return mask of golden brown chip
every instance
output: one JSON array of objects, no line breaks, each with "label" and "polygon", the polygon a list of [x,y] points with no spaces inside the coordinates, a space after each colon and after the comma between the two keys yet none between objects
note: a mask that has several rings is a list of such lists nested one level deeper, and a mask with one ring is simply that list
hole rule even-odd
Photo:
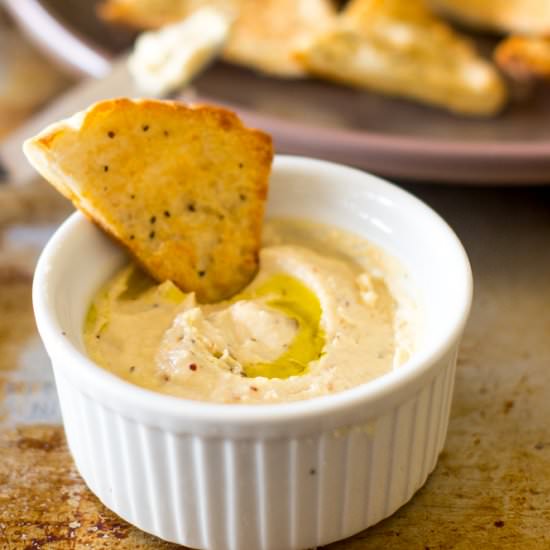
[{"label": "golden brown chip", "polygon": [[140,29],[145,29],[158,28],[182,18],[188,15],[195,9],[207,3],[207,0],[106,0],[98,6],[99,15],[104,19],[111,22],[119,23]]},{"label": "golden brown chip", "polygon": [[550,37],[534,37],[512,36],[500,43],[495,52],[495,59],[497,63],[508,75],[517,80],[530,80],[534,78],[550,79]]},{"label": "golden brown chip", "polygon": [[464,24],[477,28],[490,29],[507,32],[528,33],[550,33],[550,0],[430,0],[430,4],[437,10]]},{"label": "golden brown chip", "polygon": [[34,167],[78,208],[129,250],[139,263],[158,281],[171,280],[185,291],[195,291],[200,301],[215,301],[231,296],[247,284],[256,272],[265,202],[273,153],[270,136],[244,127],[236,115],[224,109],[207,106],[191,107],[168,101],[116,99],[98,103],[69,120],[56,123],[25,143],[25,153]]},{"label": "golden brown chip", "polygon": [[231,62],[243,65],[266,73],[284,77],[294,77],[303,76],[304,72],[301,66],[294,58],[293,53],[303,42],[330,22],[335,15],[335,10],[330,0],[105,0],[100,9],[100,15],[107,20],[126,24],[139,28],[156,28],[183,18],[202,6],[209,5],[236,14],[231,33],[223,53],[224,58]]},{"label": "golden brown chip", "polygon": [[506,89],[498,73],[491,63],[481,58],[469,42],[430,12],[422,0],[352,0],[346,9],[329,30],[322,32],[302,51],[298,53],[298,58],[311,73],[359,87],[417,100],[464,114],[483,116],[496,114],[503,106],[506,99]]},{"label": "golden brown chip", "polygon": [[303,67],[295,59],[294,52],[315,34],[327,26],[335,18],[335,11],[329,0],[241,0],[240,14],[234,23],[231,35],[224,51],[224,58],[229,61],[256,69],[266,73],[284,77],[298,77],[304,75]]}]

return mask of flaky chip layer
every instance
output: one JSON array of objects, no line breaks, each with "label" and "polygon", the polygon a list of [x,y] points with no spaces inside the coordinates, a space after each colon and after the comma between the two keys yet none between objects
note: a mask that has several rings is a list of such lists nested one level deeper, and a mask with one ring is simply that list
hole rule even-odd
[{"label": "flaky chip layer", "polygon": [[257,270],[264,208],[273,153],[271,138],[262,132],[246,128],[234,113],[224,109],[207,106],[188,106],[170,101],[115,99],[97,103],[70,119],[52,125],[24,144],[25,155],[41,175],[74,203],[76,207],[128,249],[138,262],[158,281],[171,280],[185,291],[195,291],[199,300],[206,302],[216,301],[233,295],[249,282]]}]

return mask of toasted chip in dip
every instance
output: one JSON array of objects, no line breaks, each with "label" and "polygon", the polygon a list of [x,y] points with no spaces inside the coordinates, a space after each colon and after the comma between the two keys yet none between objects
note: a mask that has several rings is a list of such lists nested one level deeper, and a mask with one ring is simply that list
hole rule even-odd
[{"label": "toasted chip in dip", "polygon": [[155,391],[189,399],[227,403],[268,403],[301,400],[341,391],[367,382],[403,364],[413,350],[418,321],[411,296],[405,292],[407,277],[398,262],[364,239],[339,229],[303,221],[279,219],[267,222],[264,232],[264,245],[260,253],[260,269],[254,280],[239,294],[224,302],[205,305],[197,303],[194,294],[184,294],[169,281],[158,285],[131,265],[115,276],[95,298],[86,319],[84,335],[88,353],[98,364],[126,380]]}]

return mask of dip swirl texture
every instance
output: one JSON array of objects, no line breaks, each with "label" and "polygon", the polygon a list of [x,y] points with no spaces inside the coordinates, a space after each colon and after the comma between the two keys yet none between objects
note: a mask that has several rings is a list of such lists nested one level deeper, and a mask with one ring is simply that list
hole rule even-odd
[{"label": "dip swirl texture", "polygon": [[158,286],[131,267],[123,271],[96,298],[88,316],[85,329],[85,339],[89,354],[101,365],[127,380],[152,390],[189,399],[226,403],[269,403],[301,400],[337,392],[362,384],[387,372],[406,359],[407,355],[396,341],[396,303],[383,279],[373,276],[355,263],[291,242],[263,247],[260,254],[260,270],[250,285],[229,301],[205,305],[198,304],[193,294],[184,294],[168,281]]}]

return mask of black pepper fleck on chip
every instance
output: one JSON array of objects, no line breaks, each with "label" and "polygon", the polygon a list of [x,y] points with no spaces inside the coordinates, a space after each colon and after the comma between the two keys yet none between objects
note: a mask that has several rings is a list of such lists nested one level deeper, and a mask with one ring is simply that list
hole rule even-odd
[{"label": "black pepper fleck on chip", "polygon": [[143,125],[142,128],[143,131],[146,132],[149,130],[149,125]]},{"label": "black pepper fleck on chip", "polygon": [[196,210],[196,208],[194,204],[193,203],[189,203],[187,207],[187,209],[191,212],[195,212]]},{"label": "black pepper fleck on chip", "polygon": [[199,278],[200,277],[204,277],[206,273],[204,270],[202,270],[198,271]]},{"label": "black pepper fleck on chip", "polygon": [[131,194],[130,197],[131,199],[135,199],[135,194]]},{"label": "black pepper fleck on chip", "polygon": [[135,234],[134,236],[133,234],[129,236],[130,240],[134,240],[135,238]]},{"label": "black pepper fleck on chip", "polygon": [[152,216],[150,219],[150,223],[153,224],[156,222],[156,216]]},{"label": "black pepper fleck on chip", "polygon": [[110,166],[106,165],[104,167],[104,172],[108,172],[109,171],[109,167]]},{"label": "black pepper fleck on chip", "polygon": [[130,366],[129,370],[130,372],[134,372],[136,368],[135,366]]},{"label": "black pepper fleck on chip", "polygon": [[193,371],[196,371],[197,369],[197,365],[195,363],[191,363],[190,365],[189,363],[189,369]]},{"label": "black pepper fleck on chip", "polygon": [[241,170],[244,166],[245,165],[241,162],[240,164],[239,162],[239,168],[241,168]]},{"label": "black pepper fleck on chip", "polygon": [[112,139],[115,137],[115,132],[113,131],[109,131],[108,133],[108,137]]},{"label": "black pepper fleck on chip", "polygon": [[100,339],[101,338],[100,334],[96,334],[96,339]]},{"label": "black pepper fleck on chip", "polygon": [[500,528],[504,526],[504,521],[500,520],[498,520],[494,522],[494,526],[498,528]]},{"label": "black pepper fleck on chip", "polygon": [[169,214],[171,213],[167,210],[164,211],[164,216],[168,218],[169,218],[171,214]]},{"label": "black pepper fleck on chip", "polygon": [[241,193],[239,196],[241,201],[246,201],[246,195]]},{"label": "black pepper fleck on chip", "polygon": [[149,238],[152,239],[156,238],[155,237],[155,231],[151,231],[149,234]]}]

